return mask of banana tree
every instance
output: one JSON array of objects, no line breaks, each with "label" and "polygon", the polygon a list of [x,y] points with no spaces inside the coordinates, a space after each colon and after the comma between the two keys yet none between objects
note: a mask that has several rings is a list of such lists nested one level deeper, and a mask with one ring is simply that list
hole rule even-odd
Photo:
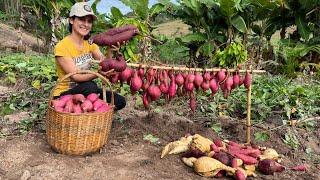
[{"label": "banana tree", "polygon": [[34,0],[24,0],[26,1],[22,1],[23,5],[23,7],[37,17],[37,24],[35,28],[41,30],[39,35],[44,38],[46,45],[46,51],[50,51],[54,44],[57,40],[56,35],[55,33],[59,32],[59,28],[61,27],[61,17],[67,17],[68,10],[69,10],[72,5],[77,1],[73,0],[56,0],[52,1]]},{"label": "banana tree", "polygon": [[209,60],[215,55],[212,53],[220,48],[228,46],[233,41],[235,37],[234,35],[239,32],[243,33],[247,32],[246,24],[240,13],[243,9],[241,0],[182,0],[178,1],[179,5],[175,7],[175,11],[172,13],[174,17],[180,18],[185,23],[191,26],[192,33],[180,38],[181,43],[190,48],[190,64],[195,60],[199,66],[203,66],[209,62],[203,62],[203,60]]}]

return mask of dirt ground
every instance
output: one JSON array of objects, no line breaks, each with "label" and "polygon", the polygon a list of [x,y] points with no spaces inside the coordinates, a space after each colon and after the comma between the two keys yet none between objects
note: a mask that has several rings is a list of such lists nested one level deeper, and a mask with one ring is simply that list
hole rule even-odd
[{"label": "dirt ground", "polygon": [[[188,133],[197,133],[209,138],[219,137],[212,129],[204,127],[204,124],[200,121],[194,121],[194,118],[183,117],[175,114],[170,107],[164,108],[163,112],[151,113],[133,107],[131,101],[126,108],[116,113],[113,124],[108,143],[98,152],[88,156],[70,156],[59,154],[53,151],[47,143],[45,134],[36,130],[23,136],[8,136],[0,139],[0,179],[47,179],[146,179],[205,179],[195,174],[192,169],[184,165],[180,159],[180,155],[169,155],[160,160],[160,154],[163,146],[170,141],[176,140]],[[257,144],[260,145],[274,148],[285,157],[281,163],[289,167],[302,163],[308,163],[312,167],[306,172],[296,172],[289,170],[273,175],[266,176],[258,173],[258,177],[249,179],[304,179],[308,180],[315,179],[320,179],[319,170],[319,165],[310,159],[303,153],[303,149],[295,151],[291,149],[281,141],[282,129],[273,133],[269,141]],[[245,127],[241,123],[230,120],[221,118],[222,130],[220,137],[228,137],[233,140],[241,142],[245,141]],[[314,132],[300,132],[303,136],[316,138],[315,144],[315,148],[319,148],[320,129]],[[160,139],[156,144],[142,139],[146,134],[150,134]]]}]

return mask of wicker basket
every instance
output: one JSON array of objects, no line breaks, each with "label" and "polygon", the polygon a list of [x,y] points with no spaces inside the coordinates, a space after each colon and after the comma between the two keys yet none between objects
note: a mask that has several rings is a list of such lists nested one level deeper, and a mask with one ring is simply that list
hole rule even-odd
[{"label": "wicker basket", "polygon": [[101,75],[97,73],[90,71],[80,71],[68,74],[61,79],[58,84],[75,74],[94,74],[98,76],[102,80],[103,84],[103,100],[106,101],[106,89],[105,85],[108,85],[112,93],[111,102],[112,107],[109,112],[97,113],[83,113],[78,115],[70,113],[59,112],[55,111],[55,109],[51,107],[51,101],[53,97],[53,92],[56,87],[54,87],[50,95],[48,108],[46,116],[46,130],[47,140],[54,150],[60,153],[70,155],[83,155],[92,153],[98,151],[102,146],[106,144],[108,137],[111,128],[114,108],[114,95],[112,91],[111,86],[107,79]]}]

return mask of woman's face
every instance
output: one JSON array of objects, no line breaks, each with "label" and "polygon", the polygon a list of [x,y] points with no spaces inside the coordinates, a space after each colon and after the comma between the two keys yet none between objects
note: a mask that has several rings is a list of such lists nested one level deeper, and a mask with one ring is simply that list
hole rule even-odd
[{"label": "woman's face", "polygon": [[80,17],[70,18],[70,22],[72,25],[72,32],[75,33],[76,33],[82,36],[86,36],[91,31],[93,20],[92,16],[83,16],[85,17]]}]

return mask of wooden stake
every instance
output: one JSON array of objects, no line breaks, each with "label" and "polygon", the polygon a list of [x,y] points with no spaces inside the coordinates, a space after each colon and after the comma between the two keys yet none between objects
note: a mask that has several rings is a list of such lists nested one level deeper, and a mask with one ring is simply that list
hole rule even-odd
[{"label": "wooden stake", "polygon": [[[246,128],[246,143],[248,143],[248,145],[251,141],[251,101],[252,85],[252,81],[251,84],[248,89],[247,92],[247,111]],[[252,72],[251,76],[253,76],[253,74]],[[251,78],[253,81],[253,77]]]}]

